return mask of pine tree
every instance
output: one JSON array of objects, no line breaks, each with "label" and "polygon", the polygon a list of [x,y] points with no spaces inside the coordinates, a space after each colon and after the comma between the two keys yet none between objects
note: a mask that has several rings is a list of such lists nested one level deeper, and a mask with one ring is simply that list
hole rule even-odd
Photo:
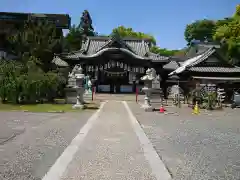
[{"label": "pine tree", "polygon": [[92,25],[92,20],[90,15],[88,11],[86,9],[85,12],[84,10],[80,19],[80,24],[76,26],[77,25],[73,25],[70,29],[69,32],[65,38],[66,44],[65,46],[66,50],[71,51],[75,51],[81,49],[82,44],[82,40],[86,40],[86,37],[89,36],[95,36],[96,34]]},{"label": "pine tree", "polygon": [[86,36],[93,36],[95,35],[93,26],[92,25],[92,20],[90,15],[88,11],[86,10],[84,10],[81,17],[79,27],[81,31],[83,37],[86,38]]}]

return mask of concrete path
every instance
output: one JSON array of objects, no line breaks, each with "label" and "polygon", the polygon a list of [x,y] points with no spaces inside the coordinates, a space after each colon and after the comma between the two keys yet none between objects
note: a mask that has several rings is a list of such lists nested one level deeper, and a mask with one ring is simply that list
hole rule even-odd
[{"label": "concrete path", "polygon": [[109,101],[100,107],[99,111],[94,114],[88,121],[86,125],[81,129],[78,135],[74,138],[72,142],[65,150],[42,180],[121,180],[167,180],[171,179],[169,174],[164,165],[153,148],[128,106],[126,102]]}]

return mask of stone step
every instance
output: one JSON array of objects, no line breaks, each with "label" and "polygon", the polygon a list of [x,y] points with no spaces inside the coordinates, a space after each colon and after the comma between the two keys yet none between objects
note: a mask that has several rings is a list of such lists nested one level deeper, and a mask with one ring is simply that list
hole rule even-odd
[{"label": "stone step", "polygon": [[[94,96],[94,100],[108,100],[125,101],[136,101],[136,95],[132,94],[123,94],[121,95],[117,94],[119,95],[113,94],[97,94]],[[151,99],[151,101],[155,103],[155,102],[158,103],[156,102],[161,102],[159,94],[158,96],[153,96]],[[144,97],[146,96],[143,95],[139,95],[137,98],[138,101],[144,101]]]}]

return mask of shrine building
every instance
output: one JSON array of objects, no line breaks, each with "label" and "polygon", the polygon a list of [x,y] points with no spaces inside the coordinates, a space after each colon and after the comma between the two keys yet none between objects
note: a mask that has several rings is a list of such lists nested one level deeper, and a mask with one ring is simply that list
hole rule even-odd
[{"label": "shrine building", "polygon": [[[80,64],[84,70],[84,74],[90,75],[91,79],[95,79],[96,92],[117,93],[132,93],[136,91],[136,86],[139,90],[144,86],[140,79],[144,74],[147,68],[154,68],[156,72],[161,78],[161,87],[165,95],[167,95],[167,88],[180,81],[180,86],[187,92],[194,88],[196,83],[207,84],[217,84],[222,86],[226,89],[240,88],[240,67],[229,64],[219,45],[214,43],[206,42],[193,43],[188,49],[185,55],[181,57],[172,56],[171,58],[150,52],[152,45],[150,40],[146,39],[126,38],[122,38],[114,36],[110,37],[104,37],[96,36],[94,37],[87,37],[87,40],[83,43],[82,48],[78,51],[68,53],[64,53],[56,55],[52,62],[59,67],[69,67],[71,72],[71,70],[76,64]],[[170,75],[176,75],[180,78],[176,80],[170,79]]]},{"label": "shrine building", "polygon": [[94,36],[96,37],[87,37],[87,40],[83,43],[82,48],[78,51],[73,52],[64,54],[65,53],[56,55],[53,61],[57,66],[62,67],[69,67],[73,68],[75,64],[80,64],[84,70],[84,74],[90,75],[91,79],[95,79],[96,92],[121,93],[128,93],[135,92],[136,87],[141,88],[143,85],[140,79],[144,74],[147,68],[153,67],[157,72],[161,70],[163,65],[169,62],[169,57],[162,56],[151,52],[150,51],[152,44],[149,39],[121,38],[116,36],[106,37]]}]

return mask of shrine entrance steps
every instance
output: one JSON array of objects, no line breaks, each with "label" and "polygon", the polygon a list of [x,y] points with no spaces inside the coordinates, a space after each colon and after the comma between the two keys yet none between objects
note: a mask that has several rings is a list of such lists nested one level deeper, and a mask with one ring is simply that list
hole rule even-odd
[{"label": "shrine entrance steps", "polygon": [[[106,93],[96,93],[94,96],[94,100],[103,101],[109,100],[118,101],[136,101],[136,94],[112,94],[108,93],[110,94]],[[144,100],[144,95],[138,95],[138,100],[139,98],[143,100]]]},{"label": "shrine entrance steps", "polygon": [[[109,100],[116,101],[129,101],[136,102],[136,100],[139,102],[144,102],[144,99],[145,95],[141,94],[139,94],[136,98],[136,94],[116,94],[100,93],[96,93],[95,95],[94,93],[93,100],[98,101],[104,101],[108,100],[109,102]],[[151,97],[152,99],[151,98],[152,103],[156,103],[160,102],[160,96],[158,95],[157,96],[153,96]],[[89,97],[88,98],[89,100]]]}]

